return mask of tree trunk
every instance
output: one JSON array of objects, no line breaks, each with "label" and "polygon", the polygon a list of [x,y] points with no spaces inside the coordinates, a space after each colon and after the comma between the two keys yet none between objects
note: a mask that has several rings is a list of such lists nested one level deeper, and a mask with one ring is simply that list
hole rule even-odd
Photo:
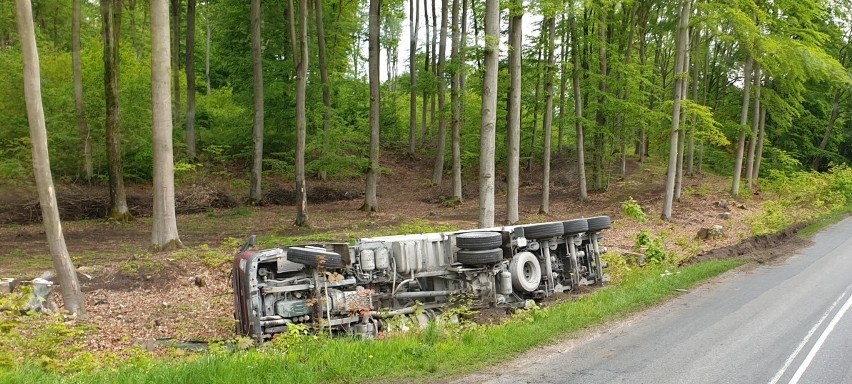
[{"label": "tree trunk", "polygon": [[746,178],[747,186],[751,189],[754,185],[753,178],[754,160],[756,147],[759,131],[760,114],[761,74],[761,68],[759,64],[755,64],[754,69],[754,90],[755,94],[753,103],[752,128],[752,132],[749,139],[749,145],[746,160]]},{"label": "tree trunk", "polygon": [[[686,137],[686,130],[682,127],[678,132],[677,166],[676,171],[676,178],[674,199],[680,202],[683,186],[684,160]],[[689,88],[688,78],[690,63],[690,48],[691,44],[690,40],[692,33],[690,27],[685,36],[687,40],[683,59],[682,68],[678,69],[683,78],[679,79],[679,83],[682,88],[681,93],[681,99],[686,101]],[[685,112],[681,111],[680,116],[682,125],[686,124]]]},{"label": "tree trunk", "polygon": [[600,72],[598,104],[596,111],[596,120],[597,130],[594,135],[593,170],[593,175],[594,189],[598,191],[602,191],[606,188],[604,180],[604,163],[606,159],[605,146],[605,133],[607,125],[607,116],[603,106],[606,105],[606,94],[608,90],[607,77],[608,79],[608,54],[607,49],[608,41],[607,36],[608,22],[606,14],[606,10],[601,9],[601,21],[598,27],[599,38]]},{"label": "tree trunk", "polygon": [[746,133],[745,127],[747,120],[749,108],[751,77],[752,72],[753,60],[749,53],[744,66],[743,98],[740,123],[739,128],[740,131],[734,169],[732,185],[732,195],[736,197],[739,196],[739,191],[742,166]]},{"label": "tree trunk", "polygon": [[141,59],[143,56],[142,47],[138,37],[136,19],[136,9],[137,0],[128,0],[128,7],[130,19],[130,28],[131,42],[134,49],[135,55],[137,59]]},{"label": "tree trunk", "polygon": [[419,27],[419,2],[415,0],[409,1],[409,37],[410,41],[409,48],[410,95],[409,110],[409,145],[408,152],[409,156],[414,157],[416,150],[417,124],[417,82],[416,59],[417,43]]},{"label": "tree trunk", "polygon": [[153,251],[172,250],[183,246],[178,235],[176,222],[174,188],[174,168],[171,113],[170,76],[169,18],[167,0],[152,0],[151,4],[152,56],[151,54],[152,95],[153,163],[154,167],[153,188],[152,238],[151,242]]},{"label": "tree trunk", "polygon": [[508,58],[509,62],[510,84],[508,101],[507,148],[508,153],[507,166],[507,208],[506,225],[512,225],[519,221],[519,180],[521,105],[522,81],[522,63],[523,14],[519,2],[516,2],[516,9],[512,10],[510,14]]},{"label": "tree trunk", "polygon": [[683,85],[684,79],[683,75],[688,47],[688,40],[689,36],[688,29],[689,20],[691,12],[691,0],[685,0],[681,7],[678,24],[677,47],[677,51],[675,68],[676,72],[675,77],[673,105],[672,127],[670,137],[670,149],[667,176],[665,190],[665,197],[662,218],[669,221],[672,219],[672,211],[675,192],[675,177],[677,165],[679,143],[678,145],[681,117],[681,101],[684,89]]},{"label": "tree trunk", "polygon": [[[327,138],[331,129],[331,84],[328,79],[328,59],[326,58],[325,39],[325,23],[323,20],[323,9],[322,0],[314,0],[314,8],[316,8],[317,28],[317,47],[319,59],[320,73],[320,80],[322,83],[322,103],[323,107],[322,118],[322,123],[323,137]],[[326,176],[325,169],[319,172],[320,180],[325,180]],[[329,144],[324,141],[323,147]]]},{"label": "tree trunk", "polygon": [[560,22],[560,37],[561,41],[560,50],[560,86],[559,111],[558,121],[559,119],[557,146],[557,153],[561,153],[562,149],[566,116],[565,114],[566,106],[566,95],[568,72],[567,58],[568,48],[568,34],[565,25],[566,22],[564,13]]},{"label": "tree trunk", "polygon": [[756,182],[759,178],[759,173],[760,169],[764,143],[765,137],[765,124],[767,109],[765,105],[761,105],[760,114],[759,130],[756,156],[754,166],[753,176]]},{"label": "tree trunk", "polygon": [[102,20],[104,48],[104,76],[106,115],[105,129],[106,133],[106,147],[109,172],[109,181],[111,202],[110,217],[115,220],[122,221],[132,219],[126,201],[126,194],[123,181],[123,169],[121,149],[120,105],[119,98],[119,77],[120,53],[119,49],[120,31],[120,9],[114,0],[102,0],[100,4],[103,19]]},{"label": "tree trunk", "polygon": [[181,119],[180,112],[181,108],[180,87],[180,28],[181,0],[171,0],[172,24],[172,40],[171,49],[172,83],[174,95],[172,100],[173,104],[172,110],[173,116],[173,125],[179,125]]},{"label": "tree trunk", "polygon": [[81,0],[73,0],[72,21],[72,65],[74,89],[76,119],[78,130],[83,141],[83,167],[85,180],[90,181],[93,176],[93,169],[92,148],[91,133],[86,120],[84,105],[82,75],[81,52],[80,32],[81,26]]},{"label": "tree trunk", "polygon": [[495,208],[494,199],[495,171],[495,131],[496,119],[499,53],[499,31],[500,15],[499,0],[485,0],[485,9],[484,25],[485,33],[485,56],[484,60],[485,70],[483,82],[481,117],[481,133],[479,185],[479,227],[484,228],[492,227],[494,223]]},{"label": "tree trunk", "polygon": [[[298,12],[298,22],[296,21],[295,10],[293,4],[293,0],[289,0],[288,4],[289,10],[289,26],[294,64],[296,75],[296,122],[297,140],[295,153],[296,215],[294,224],[299,227],[308,226],[305,167],[306,135],[306,102],[307,68],[309,64],[309,56],[307,42],[307,0],[300,0]],[[300,26],[297,33],[296,25]]]},{"label": "tree trunk", "polygon": [[[692,94],[692,98],[695,103],[699,102],[698,94],[699,88],[699,68],[698,57],[699,41],[701,37],[701,33],[699,29],[694,35],[692,42],[694,61],[693,59]],[[693,125],[689,130],[687,156],[687,173],[690,177],[695,175],[694,169],[695,135],[695,131],[696,127]]]},{"label": "tree trunk", "polygon": [[186,136],[187,154],[191,160],[197,156],[196,143],[195,119],[196,111],[196,94],[195,67],[194,63],[195,57],[195,31],[196,9],[196,0],[187,0],[187,23],[186,46],[186,62],[185,66],[187,82],[187,99]]},{"label": "tree trunk", "polygon": [[[438,57],[437,53],[438,45],[438,39],[439,33],[437,25],[438,15],[436,8],[437,0],[432,0],[431,4],[432,10],[432,28],[431,53],[432,51],[431,60],[431,64],[433,79],[437,80],[438,72]],[[430,125],[434,125],[436,120],[436,94],[434,91],[429,94],[430,110]]]},{"label": "tree trunk", "polygon": [[460,93],[461,69],[462,61],[459,56],[460,52],[460,43],[459,12],[460,0],[453,0],[451,15],[451,24],[453,27],[451,57],[452,66],[451,83],[451,94],[452,116],[451,122],[452,140],[452,161],[453,183],[453,197],[459,202],[463,200],[462,187],[461,162],[461,141],[460,128],[461,112]]},{"label": "tree trunk", "polygon": [[541,81],[541,68],[542,54],[543,54],[540,41],[543,40],[544,28],[540,30],[539,43],[536,64],[536,69],[535,73],[536,81],[534,91],[532,125],[532,129],[530,141],[530,146],[528,152],[527,171],[531,172],[532,168],[537,132]]},{"label": "tree trunk", "polygon": [[212,87],[211,83],[210,74],[210,63],[211,45],[212,33],[211,28],[210,17],[209,0],[205,0],[205,13],[206,35],[205,63],[206,96],[210,96]]},{"label": "tree trunk", "polygon": [[446,53],[448,21],[448,0],[442,0],[441,13],[441,25],[439,49],[437,59],[436,74],[438,82],[438,113],[439,127],[437,136],[436,157],[433,172],[432,184],[436,185],[440,185],[442,181],[445,152],[446,136],[447,120],[444,113],[446,100],[446,85],[444,71]]},{"label": "tree trunk", "polygon": [[30,0],[16,0],[18,34],[21,42],[21,54],[23,59],[25,100],[30,131],[32,150],[33,168],[48,245],[59,282],[65,309],[79,317],[86,317],[85,304],[75,269],[65,243],[50,167],[47,136],[41,92],[39,60],[32,14],[32,5]]},{"label": "tree trunk", "polygon": [[[424,49],[425,47],[424,64],[424,74],[429,74],[430,72],[431,55],[433,54],[430,47],[430,32],[429,15],[428,10],[429,8],[427,0],[423,0],[425,34]],[[422,95],[422,114],[421,118],[422,130],[422,143],[426,143],[428,132],[427,116],[428,98],[429,93],[427,88],[423,86]]]},{"label": "tree trunk", "polygon": [[578,167],[579,191],[579,200],[583,202],[588,200],[587,185],[585,167],[584,132],[583,125],[583,101],[580,90],[580,69],[579,48],[576,16],[572,5],[570,20],[573,69],[572,70],[572,84],[574,100],[575,113],[576,145]]},{"label": "tree trunk", "polygon": [[547,51],[547,64],[544,83],[545,103],[543,122],[544,145],[543,162],[542,200],[539,213],[544,214],[549,214],[550,190],[550,170],[553,112],[553,81],[555,62],[555,17],[551,16],[544,19],[547,30],[547,39],[546,43]]},{"label": "tree trunk", "polygon": [[[828,144],[832,136],[834,127],[839,116],[840,101],[847,90],[841,89],[836,92],[836,93],[832,103],[832,109],[827,128],[821,141],[819,147],[820,152],[824,151]],[[814,158],[811,165],[811,169],[815,170],[819,170],[821,159],[819,151]]]},{"label": "tree trunk", "polygon": [[251,39],[253,78],[253,97],[254,111],[253,136],[253,163],[251,177],[251,183],[250,202],[254,204],[259,204],[262,199],[262,172],[263,150],[264,128],[264,95],[261,42],[261,0],[251,0]]},{"label": "tree trunk", "polygon": [[380,20],[381,0],[369,0],[369,73],[370,95],[370,147],[369,151],[370,163],[366,176],[366,186],[365,201],[361,208],[362,211],[373,212],[378,211],[377,198],[377,177],[379,170],[379,140],[381,109],[379,69],[379,55],[380,47],[379,42]]}]

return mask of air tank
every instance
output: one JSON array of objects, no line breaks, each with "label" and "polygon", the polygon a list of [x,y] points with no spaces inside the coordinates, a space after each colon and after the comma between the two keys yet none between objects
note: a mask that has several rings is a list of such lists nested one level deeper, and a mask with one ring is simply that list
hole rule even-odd
[{"label": "air tank", "polygon": [[369,272],[376,269],[376,262],[375,251],[367,249],[360,252],[360,262],[361,270],[365,272]]},{"label": "air tank", "polygon": [[512,280],[511,282],[512,277],[510,272],[504,270],[497,274],[498,284],[498,293],[505,295],[511,294],[513,290],[512,285]]},{"label": "air tank", "polygon": [[378,248],[375,253],[375,267],[380,270],[384,270],[389,268],[389,251],[385,248]]}]

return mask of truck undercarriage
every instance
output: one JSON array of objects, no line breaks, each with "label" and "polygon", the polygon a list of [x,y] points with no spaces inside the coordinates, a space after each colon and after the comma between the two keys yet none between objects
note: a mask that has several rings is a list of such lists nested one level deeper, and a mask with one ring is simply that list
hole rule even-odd
[{"label": "truck undercarriage", "polygon": [[437,316],[457,298],[464,298],[475,308],[524,306],[531,300],[539,300],[557,293],[606,280],[600,255],[607,251],[601,244],[603,230],[612,225],[609,216],[597,216],[592,218],[461,231],[364,238],[351,245],[343,243],[310,244],[249,251],[253,239],[234,258],[232,279],[237,332],[261,341],[286,330],[295,323],[313,330],[372,337],[386,328],[386,319],[401,315],[422,316],[421,323]]}]

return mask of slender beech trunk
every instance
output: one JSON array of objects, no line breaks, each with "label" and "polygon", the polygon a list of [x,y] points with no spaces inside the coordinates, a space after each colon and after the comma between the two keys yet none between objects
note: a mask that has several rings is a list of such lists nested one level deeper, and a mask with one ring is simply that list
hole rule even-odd
[{"label": "slender beech trunk", "polygon": [[[427,0],[423,0],[424,21],[425,31],[425,41],[424,46],[425,50],[424,61],[424,74],[427,75],[430,73],[430,67],[432,51],[430,47],[430,32],[428,6]],[[429,91],[427,87],[423,87],[422,94],[421,122],[422,128],[422,143],[426,143],[428,134],[427,113],[429,96]]]},{"label": "slender beech trunk", "polygon": [[[682,128],[679,129],[678,134],[677,164],[676,173],[676,179],[674,197],[675,200],[679,201],[682,195],[684,167],[684,160],[686,137],[686,114],[682,109],[680,115]],[[681,93],[682,100],[686,100],[688,95],[689,85],[687,77],[689,73],[690,63],[690,48],[691,44],[689,40],[692,35],[692,28],[690,27],[686,35],[687,40],[686,45],[686,50],[684,53],[684,59],[681,68],[677,70],[681,73],[682,78],[679,83],[682,88]]]},{"label": "slender beech trunk", "polygon": [[732,195],[736,197],[739,196],[741,172],[744,154],[744,150],[746,135],[746,124],[748,116],[750,95],[751,78],[753,63],[753,59],[749,53],[744,66],[743,98],[740,123],[739,128],[740,132],[738,142],[732,185]]},{"label": "slender beech trunk", "polygon": [[495,170],[495,139],[499,54],[499,39],[500,9],[498,0],[485,0],[485,10],[484,25],[486,42],[484,60],[485,71],[483,82],[481,117],[481,133],[479,185],[479,227],[486,228],[494,226],[495,207],[494,200]]},{"label": "slender beech trunk", "polygon": [[538,54],[537,55],[535,77],[536,75],[536,81],[534,93],[532,129],[530,141],[530,145],[528,150],[527,171],[531,173],[534,155],[537,133],[541,81],[541,65],[543,52],[540,43],[543,38],[544,28],[542,28],[540,33],[539,40]]},{"label": "slender beech trunk", "polygon": [[[323,134],[324,142],[323,148],[330,144],[324,139],[328,137],[331,127],[331,115],[332,109],[331,102],[330,83],[328,69],[326,46],[326,40],[324,24],[324,12],[322,0],[314,0],[314,4],[316,21],[317,44],[320,74],[322,86],[323,112]],[[326,170],[319,171],[319,179],[325,180],[327,176]]]},{"label": "slender beech trunk", "polygon": [[452,113],[451,126],[452,146],[451,150],[452,154],[453,196],[459,202],[463,200],[461,166],[461,137],[460,130],[461,110],[460,95],[461,61],[459,57],[460,51],[460,47],[459,8],[461,0],[453,0],[451,14],[452,36],[451,61],[452,62],[451,85],[451,97]]},{"label": "slender beech trunk", "polygon": [[181,120],[180,111],[181,102],[180,91],[180,28],[181,0],[171,0],[172,24],[171,26],[172,30],[171,56],[172,76],[172,84],[174,96],[172,100],[173,104],[172,110],[173,116],[173,125],[179,125]]},{"label": "slender beech trunk", "polygon": [[[697,60],[698,58],[699,41],[701,36],[700,30],[695,33],[692,41],[694,61],[693,62],[692,89],[692,99],[695,103],[699,102],[698,94],[699,88],[699,64]],[[695,135],[695,131],[696,127],[694,125],[689,129],[687,155],[687,173],[690,177],[695,175],[694,169]],[[695,118],[693,118],[693,122],[695,122]]]},{"label": "slender beech trunk", "polygon": [[307,198],[306,193],[305,162],[306,128],[306,102],[307,68],[309,64],[307,42],[307,0],[300,0],[297,18],[293,0],[288,1],[289,28],[292,53],[296,75],[296,122],[297,140],[295,154],[295,171],[296,213],[294,224],[299,227],[308,226]]},{"label": "slender beech trunk", "polygon": [[560,23],[560,37],[561,41],[560,52],[560,85],[559,108],[559,114],[558,118],[559,122],[557,140],[557,153],[561,153],[562,149],[566,116],[565,114],[566,106],[566,95],[568,72],[567,58],[568,48],[568,34],[567,32],[565,15],[563,13]]},{"label": "slender beech trunk", "polygon": [[440,185],[442,181],[445,154],[447,122],[445,111],[446,97],[446,83],[444,73],[447,40],[448,20],[448,0],[442,0],[441,13],[441,24],[439,50],[437,59],[436,72],[438,83],[438,113],[439,127],[436,140],[436,156],[434,165],[432,183],[435,185]]},{"label": "slender beech trunk", "polygon": [[109,172],[109,181],[111,202],[110,219],[121,221],[132,219],[127,205],[123,177],[123,167],[121,149],[120,103],[119,80],[120,52],[119,48],[121,11],[115,0],[102,0],[100,4],[103,19],[102,20],[104,48],[104,75],[106,118],[105,126],[106,134],[106,147]]},{"label": "slender beech trunk", "polygon": [[183,247],[177,231],[174,191],[174,161],[172,132],[170,82],[170,56],[168,0],[151,0],[151,43],[152,103],[153,157],[154,170],[153,185],[152,231],[151,244],[154,251],[172,250]]},{"label": "slender beech trunk", "polygon": [[81,24],[81,0],[73,0],[72,19],[72,64],[75,104],[75,108],[77,127],[83,142],[83,167],[85,180],[90,181],[93,176],[92,141],[91,138],[91,132],[88,126],[85,114],[83,91],[80,36]]},{"label": "slender beech trunk", "polygon": [[758,137],[757,150],[755,158],[753,176],[756,182],[759,178],[759,174],[761,163],[763,151],[764,142],[765,138],[765,124],[767,109],[765,104],[761,105],[760,113],[759,132]]},{"label": "slender beech trunk", "polygon": [[250,202],[254,204],[259,204],[262,199],[262,173],[263,151],[264,127],[264,95],[262,61],[261,38],[261,0],[251,0],[251,42],[253,77],[253,100],[254,108],[253,139],[253,163],[251,175],[251,181]]},{"label": "slender beech trunk", "polygon": [[580,69],[579,48],[576,15],[572,6],[570,19],[571,35],[571,47],[573,65],[572,74],[572,84],[574,100],[575,118],[577,161],[578,165],[579,193],[578,199],[583,202],[588,200],[587,185],[585,167],[585,154],[583,121],[583,101],[580,90]]},{"label": "slender beech trunk", "polygon": [[379,170],[379,150],[381,109],[379,67],[379,58],[380,44],[379,40],[381,0],[369,0],[369,21],[368,28],[369,34],[368,38],[369,64],[370,104],[370,147],[369,151],[370,163],[366,176],[366,184],[365,201],[361,208],[362,211],[373,212],[378,211],[377,196],[377,178]]},{"label": "slender beech trunk", "polygon": [[191,158],[195,158],[197,154],[196,145],[196,132],[195,128],[196,112],[196,94],[195,67],[194,63],[195,57],[195,42],[196,0],[187,0],[187,23],[186,46],[186,62],[185,67],[187,82],[187,107],[186,126],[185,130],[186,135],[187,155]]},{"label": "slender beech trunk", "polygon": [[142,47],[138,37],[137,27],[136,20],[136,10],[137,0],[129,0],[128,3],[129,17],[130,27],[131,43],[134,49],[134,52],[137,59],[141,59],[143,56]]},{"label": "slender beech trunk", "polygon": [[[846,92],[846,89],[839,89],[835,94],[832,104],[831,114],[828,123],[827,127],[819,146],[819,151],[821,152],[825,150],[832,136],[835,124],[839,116],[840,102]],[[819,170],[821,160],[821,156],[818,152],[811,164],[811,169],[815,170]]]},{"label": "slender beech trunk", "polygon": [[409,145],[408,152],[409,156],[414,157],[416,150],[417,124],[417,81],[416,60],[417,42],[419,27],[419,2],[415,0],[409,1],[409,15],[410,19],[409,26],[409,67],[410,81],[409,124]]},{"label": "slender beech trunk", "polygon": [[754,160],[759,131],[760,112],[761,76],[761,68],[759,64],[755,64],[754,69],[754,94],[752,124],[752,131],[749,140],[749,145],[746,160],[746,178],[747,186],[751,189],[754,185],[753,178]]},{"label": "slender beech trunk", "polygon": [[605,149],[605,133],[607,126],[607,115],[604,107],[606,104],[606,94],[608,91],[607,76],[608,78],[608,46],[607,32],[608,28],[607,11],[602,9],[600,22],[598,26],[599,52],[600,75],[599,86],[598,106],[596,110],[596,120],[597,130],[594,135],[593,170],[593,175],[594,189],[599,191],[606,190],[604,178],[606,156]]},{"label": "slender beech trunk", "polygon": [[544,83],[545,103],[543,122],[544,148],[543,159],[542,200],[539,213],[548,215],[550,206],[550,168],[552,136],[553,104],[553,82],[555,63],[555,16],[545,18],[545,27],[547,30],[547,38],[546,42],[547,52],[547,64]]},{"label": "slender beech trunk", "polygon": [[210,65],[211,43],[212,35],[210,19],[210,13],[209,0],[205,0],[205,14],[206,36],[205,63],[205,71],[206,91],[206,95],[210,96],[212,87],[211,83],[210,74]]},{"label": "slender beech trunk", "polygon": [[32,14],[32,5],[30,0],[16,0],[16,11],[18,35],[21,43],[21,53],[23,60],[23,74],[25,99],[32,149],[33,170],[39,197],[39,201],[49,249],[58,278],[63,302],[65,309],[79,317],[86,317],[85,303],[74,266],[66,246],[59,214],[50,166],[47,135],[42,101],[39,60]]},{"label": "slender beech trunk", "polygon": [[522,68],[521,63],[522,57],[523,17],[522,8],[518,7],[510,14],[508,58],[509,62],[510,84],[508,100],[507,120],[507,149],[508,153],[507,166],[507,203],[506,224],[511,225],[517,223],[519,219],[519,180],[521,105]]},{"label": "slender beech trunk", "polygon": [[684,64],[687,59],[688,42],[689,34],[688,27],[691,10],[691,0],[685,0],[681,6],[678,23],[677,50],[675,68],[675,79],[673,105],[672,127],[670,137],[670,148],[662,219],[670,221],[672,218],[672,211],[675,194],[675,180],[677,164],[678,150],[678,143],[681,119],[681,101],[684,90],[683,83],[685,80],[683,75],[685,66]]}]

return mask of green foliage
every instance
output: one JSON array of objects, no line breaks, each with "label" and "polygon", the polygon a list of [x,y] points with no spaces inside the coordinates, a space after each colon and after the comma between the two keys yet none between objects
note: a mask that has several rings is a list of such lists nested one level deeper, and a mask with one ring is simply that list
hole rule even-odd
[{"label": "green foliage", "polygon": [[20,369],[28,365],[37,366],[44,370],[56,372],[70,372],[91,371],[104,365],[86,348],[85,338],[88,328],[83,324],[65,315],[40,313],[24,310],[30,294],[29,287],[24,286],[11,294],[0,294],[0,346],[0,371]]},{"label": "green foliage", "polygon": [[671,259],[673,255],[665,247],[662,235],[652,236],[646,229],[637,234],[634,249],[644,253],[646,261],[651,264],[661,264]]},{"label": "green foliage", "polygon": [[640,204],[634,200],[631,195],[626,201],[622,202],[621,208],[623,213],[627,216],[643,224],[647,219],[647,215],[643,210]]}]

